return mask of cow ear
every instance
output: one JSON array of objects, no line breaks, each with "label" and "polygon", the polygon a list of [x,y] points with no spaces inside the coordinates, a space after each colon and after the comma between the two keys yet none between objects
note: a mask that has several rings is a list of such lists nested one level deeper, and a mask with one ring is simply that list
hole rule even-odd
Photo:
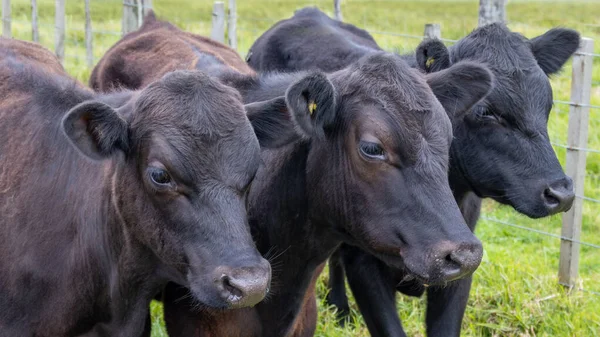
[{"label": "cow ear", "polygon": [[333,85],[329,80],[325,74],[317,72],[308,75],[291,85],[286,92],[286,102],[295,123],[308,138],[324,136],[326,130],[330,129],[334,126],[336,107],[336,92]]},{"label": "cow ear", "polygon": [[468,62],[459,62],[444,70],[427,75],[427,81],[433,92],[448,114],[451,120],[460,119],[472,107],[486,96],[491,90],[493,86],[493,76],[490,70],[479,64]]},{"label": "cow ear", "polygon": [[427,73],[436,72],[448,68],[450,65],[450,59],[447,47],[438,39],[427,39],[420,43],[416,50],[416,59],[418,68]]},{"label": "cow ear", "polygon": [[270,100],[246,104],[245,109],[261,147],[268,148],[275,148],[280,147],[300,138],[300,135],[295,126],[286,103],[285,97],[281,96]]},{"label": "cow ear", "polygon": [[573,53],[578,49],[580,42],[580,36],[578,32],[570,29],[560,28],[555,28],[531,40],[531,48],[538,64],[547,75],[553,74],[559,71]]},{"label": "cow ear", "polygon": [[62,120],[63,130],[75,147],[88,157],[97,160],[105,159],[112,155],[116,151],[120,150],[127,153],[129,148],[128,126],[126,121],[111,107],[103,103],[95,101],[88,101],[80,104],[71,109]]}]

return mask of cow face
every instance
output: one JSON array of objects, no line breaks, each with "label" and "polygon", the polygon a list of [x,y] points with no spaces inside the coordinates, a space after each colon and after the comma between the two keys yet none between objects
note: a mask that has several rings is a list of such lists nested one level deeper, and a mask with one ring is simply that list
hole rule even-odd
[{"label": "cow face", "polygon": [[574,197],[572,180],[564,174],[551,146],[547,130],[548,117],[553,103],[552,92],[548,76],[558,71],[579,46],[579,35],[574,31],[566,29],[554,29],[532,40],[528,40],[499,24],[493,24],[478,29],[462,40],[450,50],[451,61],[473,60],[487,64],[495,75],[495,86],[487,98],[475,106],[464,119],[455,124],[454,133],[455,139],[451,150],[452,166],[457,176],[463,176],[469,186],[479,197],[490,197],[502,203],[510,205],[520,212],[532,217],[541,217],[565,211],[571,207]]},{"label": "cow face", "polygon": [[[431,88],[452,96],[446,109],[459,116],[486,95],[491,85],[491,74],[484,67],[466,63],[439,73],[439,77],[428,79],[431,89],[422,74],[409,68],[399,57],[385,53],[376,53],[341,71],[326,76],[318,73],[310,75],[292,85],[285,95],[290,109],[303,117],[307,111],[310,118],[297,120],[310,143],[306,167],[311,218],[330,227],[349,242],[360,246],[394,266],[405,266],[415,275],[431,283],[443,282],[458,278],[475,270],[481,260],[482,246],[465,224],[450,190],[447,177],[448,153],[452,137],[451,124],[443,107],[435,97]],[[454,86],[451,81],[464,72],[469,74],[461,87]]]},{"label": "cow face", "polygon": [[161,267],[157,272],[189,288],[197,300],[208,306],[225,308],[254,305],[264,297],[270,282],[270,266],[256,250],[249,232],[246,215],[246,194],[259,165],[260,157],[259,144],[237,93],[198,72],[173,72],[134,96],[119,112],[101,102],[84,102],[67,114],[63,124],[67,135],[82,152],[91,158],[100,159],[110,158],[114,160],[112,179],[112,198],[119,217],[133,240],[143,243],[156,257]]}]

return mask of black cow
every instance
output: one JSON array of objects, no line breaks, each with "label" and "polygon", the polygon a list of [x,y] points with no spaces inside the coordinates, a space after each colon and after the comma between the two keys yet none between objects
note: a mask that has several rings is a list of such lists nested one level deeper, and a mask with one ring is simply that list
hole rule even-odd
[{"label": "black cow", "polygon": [[[194,299],[214,308],[237,308],[254,305],[265,297],[270,281],[270,265],[257,251],[249,231],[245,204],[247,192],[260,164],[260,148],[246,111],[266,140],[260,145],[269,146],[271,141],[282,144],[269,130],[293,141],[295,133],[292,121],[302,121],[302,111],[297,111],[293,119],[283,113],[264,115],[261,103],[250,104],[245,112],[238,93],[199,72],[174,72],[143,89],[98,96],[68,77],[52,53],[36,44],[0,38],[0,272],[0,336],[149,336],[148,306],[153,296],[170,280],[190,287]],[[281,126],[276,130],[269,126],[275,124]]]},{"label": "black cow", "polygon": [[[492,77],[484,67],[469,63],[460,63],[449,69],[425,77],[392,54],[382,52],[368,56],[349,67],[326,76],[321,73],[296,73],[250,76],[233,73],[221,75],[221,81],[238,89],[246,102],[272,98],[274,112],[286,107],[294,113],[313,115],[310,123],[300,124],[305,138],[284,149],[263,152],[264,166],[259,171],[250,192],[249,216],[252,234],[263,256],[274,256],[273,287],[270,297],[253,308],[216,313],[205,310],[194,314],[193,304],[179,300],[187,295],[184,289],[168,289],[165,294],[165,319],[170,336],[311,336],[316,326],[315,314],[299,317],[302,307],[315,301],[309,296],[315,273],[342,241],[358,245],[390,264],[410,271],[411,275],[436,285],[471,274],[481,258],[481,246],[464,223],[447,184],[447,154],[451,140],[451,124],[442,106],[456,119],[486,95],[491,86]],[[442,97],[439,104],[430,87]],[[465,84],[460,87],[453,85],[457,80]]]},{"label": "black cow", "polygon": [[[564,174],[549,141],[547,123],[552,104],[552,93],[548,76],[558,72],[579,45],[579,34],[573,30],[560,28],[553,29],[531,40],[509,30],[502,24],[492,24],[477,29],[450,48],[446,57],[437,43],[431,43],[432,49],[422,48],[414,55],[401,56],[412,65],[429,72],[466,60],[485,63],[495,75],[495,87],[486,99],[472,108],[465,118],[453,120],[454,140],[451,148],[449,181],[455,197],[470,228],[474,230],[480,212],[481,198],[489,197],[499,202],[513,206],[516,210],[530,217],[537,218],[569,210],[574,197],[571,179]],[[296,12],[295,16],[276,24],[256,41],[249,54],[249,64],[259,71],[317,69],[332,71],[345,67],[364,55],[377,53],[379,48],[372,37],[365,31],[350,25],[333,20],[315,8],[306,8]],[[352,290],[371,333],[375,336],[405,335],[395,309],[394,289],[412,295],[421,295],[424,291],[423,282],[411,280],[403,270],[391,268],[376,258],[350,246],[344,246],[330,261],[330,303],[337,305],[343,316],[348,310],[344,286],[344,266]],[[458,336],[472,278],[467,278],[444,288],[428,288],[427,331],[429,336]]]}]

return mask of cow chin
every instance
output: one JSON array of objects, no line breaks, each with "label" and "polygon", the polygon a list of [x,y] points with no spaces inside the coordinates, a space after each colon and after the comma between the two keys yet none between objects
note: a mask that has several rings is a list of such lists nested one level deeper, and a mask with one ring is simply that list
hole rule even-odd
[{"label": "cow chin", "polygon": [[403,280],[410,281],[415,280],[425,285],[444,285],[451,280],[446,279],[440,275],[432,272],[423,267],[422,263],[412,263],[399,256],[382,253],[375,253],[374,255],[379,259],[391,267],[404,270],[407,273]]},{"label": "cow chin", "polygon": [[436,240],[435,244],[425,247],[406,244],[390,246],[385,249],[370,250],[370,252],[385,263],[392,267],[405,270],[408,276],[428,285],[444,285],[452,281],[466,277],[472,274],[479,265],[483,254],[483,250],[480,241],[473,236],[462,240]]}]

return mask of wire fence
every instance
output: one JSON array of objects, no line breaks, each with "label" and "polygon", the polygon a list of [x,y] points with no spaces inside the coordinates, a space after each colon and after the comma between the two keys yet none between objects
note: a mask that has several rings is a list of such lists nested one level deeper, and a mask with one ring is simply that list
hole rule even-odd
[{"label": "wire fence", "polygon": [[[600,173],[593,171],[586,171],[586,159],[588,155],[596,156],[600,154],[600,149],[592,148],[587,145],[588,123],[600,123],[600,118],[590,117],[590,112],[600,112],[600,105],[590,103],[590,91],[593,86],[600,86],[600,79],[593,79],[591,69],[594,59],[600,60],[600,54],[593,52],[593,40],[584,40],[584,44],[573,57],[572,88],[570,100],[554,100],[554,112],[561,114],[569,114],[568,138],[566,143],[554,138],[551,143],[555,148],[564,150],[567,157],[567,173],[574,178],[576,200],[572,209],[563,216],[562,233],[558,234],[543,230],[514,223],[484,214],[480,219],[561,241],[561,264],[559,268],[559,282],[573,288],[577,274],[577,264],[580,246],[592,249],[600,249],[600,244],[581,240],[581,229],[584,218],[582,212],[583,202],[595,205],[600,203],[600,199],[594,195],[586,195],[584,187],[586,182],[600,193]],[[22,26],[32,25],[32,40],[37,40],[39,26],[54,30],[55,41],[62,41],[86,51],[87,56],[62,52],[60,57],[86,64],[90,69],[99,58],[93,56],[93,37],[101,36],[116,43],[122,35],[135,30],[142,24],[142,18],[152,7],[152,0],[126,0],[122,2],[123,10],[122,31],[115,31],[99,29],[93,30],[91,22],[84,27],[70,26],[69,30],[85,34],[83,39],[70,37],[66,39],[66,26],[59,24],[39,23],[37,16],[37,0],[32,0],[31,22],[11,19],[10,0],[2,0],[2,16],[3,36],[11,37],[11,24]],[[229,44],[238,47],[237,32],[250,32],[256,39],[265,29],[252,28],[257,23],[265,23],[274,24],[282,18],[265,18],[239,17],[235,11],[235,0],[229,0],[229,13],[225,13],[225,7],[222,3],[213,7],[211,29],[211,37],[224,43],[227,34],[229,38]],[[422,40],[427,37],[427,32],[423,34],[392,32],[373,29],[366,29],[373,35],[405,39]],[[450,45],[458,40],[436,37]],[[187,26],[196,26],[199,22],[178,22]],[[64,6],[65,0],[55,0],[56,7]],[[86,12],[89,17],[89,0],[86,0]],[[339,5],[336,0],[333,8],[339,11]],[[585,290],[592,294],[600,295],[597,291]],[[65,21],[60,19],[57,14],[56,22]],[[342,12],[336,12],[336,16],[341,16]],[[236,23],[245,23],[241,27]],[[60,53],[58,45],[56,54]],[[226,25],[229,29],[226,34]]]}]

